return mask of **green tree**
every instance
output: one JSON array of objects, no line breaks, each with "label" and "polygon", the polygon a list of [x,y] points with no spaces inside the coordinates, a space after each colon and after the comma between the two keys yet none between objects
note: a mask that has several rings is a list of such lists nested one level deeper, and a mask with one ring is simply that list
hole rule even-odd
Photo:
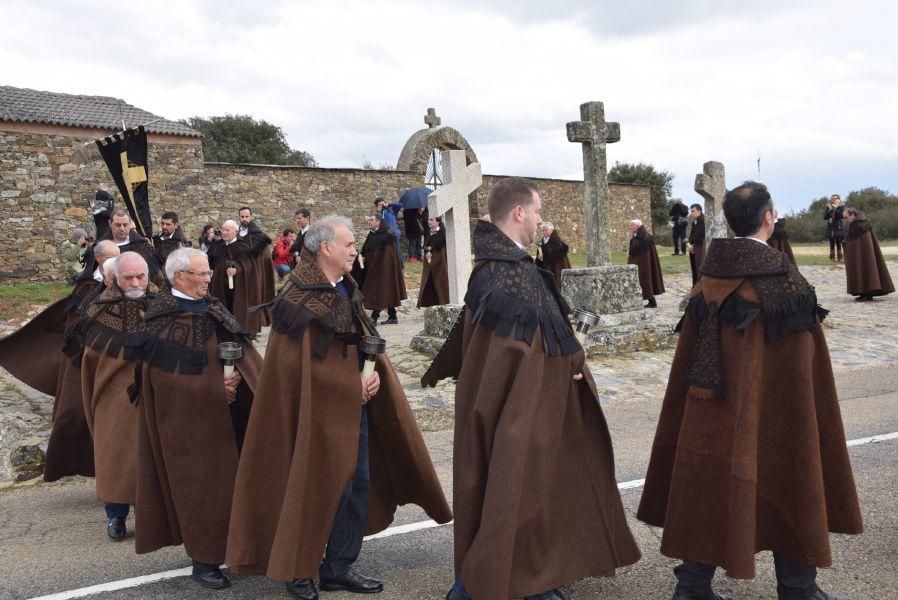
[{"label": "green tree", "polygon": [[663,231],[669,219],[669,206],[671,197],[673,174],[667,171],[659,171],[652,165],[644,163],[633,164],[616,162],[608,174],[608,181],[614,183],[643,184],[651,186],[651,213],[652,225],[655,232]]},{"label": "green tree", "polygon": [[225,115],[206,118],[194,117],[179,121],[203,134],[203,152],[206,161],[215,162],[284,165],[293,165],[315,167],[317,163],[311,154],[304,151],[292,149],[289,145],[281,128],[263,120],[256,120],[249,115]]}]

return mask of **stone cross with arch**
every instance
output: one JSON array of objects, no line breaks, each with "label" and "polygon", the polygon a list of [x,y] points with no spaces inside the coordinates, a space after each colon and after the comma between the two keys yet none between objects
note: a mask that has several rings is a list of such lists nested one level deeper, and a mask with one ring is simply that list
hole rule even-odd
[{"label": "stone cross with arch", "polygon": [[584,171],[584,189],[587,249],[587,267],[611,266],[611,216],[607,176],[606,144],[620,141],[620,125],[616,122],[605,122],[603,102],[594,101],[581,104],[580,109],[581,121],[566,123],[568,141],[582,144]]},{"label": "stone cross with arch", "polygon": [[466,154],[464,150],[442,150],[441,155],[443,170],[443,185],[428,196],[428,212],[431,217],[442,216],[446,232],[450,304],[462,304],[472,268],[468,196],[482,184],[482,172],[480,163],[466,164]]}]

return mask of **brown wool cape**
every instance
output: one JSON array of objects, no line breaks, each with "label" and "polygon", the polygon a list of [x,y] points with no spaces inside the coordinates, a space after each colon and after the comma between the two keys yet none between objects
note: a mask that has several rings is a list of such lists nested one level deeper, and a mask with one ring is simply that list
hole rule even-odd
[{"label": "brown wool cape", "polygon": [[768,240],[768,244],[772,247],[785,253],[790,262],[794,265],[797,265],[785,226],[785,218],[780,218],[775,223],[774,232]]},{"label": "brown wool cape", "polygon": [[[227,244],[222,240],[214,241],[207,253],[213,274],[209,289],[209,294],[221,301],[231,313],[244,330],[254,334],[260,333],[263,323],[263,316],[267,311],[250,312],[250,308],[261,303],[262,294],[258,268],[258,260],[252,255],[248,243],[238,237],[233,243]],[[227,267],[230,260],[236,265],[237,273],[234,277],[234,288],[232,292],[232,303],[228,303],[228,287]]]},{"label": "brown wool cape", "polygon": [[[266,351],[266,357],[238,471],[228,544],[227,561],[234,572],[263,573],[273,580],[291,581],[297,578],[312,578],[317,574],[343,489],[351,479],[356,468],[362,393],[355,333],[361,320],[365,331],[372,331],[353,280],[344,278],[353,295],[352,302],[336,291],[309,255],[292,272],[273,305],[274,320]],[[453,518],[422,437],[397,375],[386,355],[379,356],[375,365],[381,381],[379,392],[368,404],[371,491],[365,534],[382,531],[392,522],[397,506],[414,502],[439,524]]]},{"label": "brown wool cape", "polygon": [[81,344],[71,327],[80,311],[90,304],[102,288],[91,276],[92,272],[84,271],[70,295],[54,303],[8,337],[0,341],[0,365],[21,381],[43,393],[54,396],[53,421],[45,459],[44,476],[45,481],[55,481],[65,476],[76,475],[93,476],[94,470],[92,441],[83,410],[80,376]]},{"label": "brown wool cape", "polygon": [[812,566],[827,567],[832,564],[828,532],[857,534],[862,531],[861,516],[845,439],[827,345],[819,322],[826,312],[817,306],[814,291],[783,253],[750,239],[714,239],[685,314],[656,433],[637,518],[650,525],[664,527],[661,550],[664,555],[723,567],[731,578],[753,578],[755,553],[770,549]]},{"label": "brown wool cape", "polygon": [[849,225],[848,234],[844,240],[845,269],[847,281],[847,293],[854,295],[864,295],[879,296],[893,293],[895,289],[876,237],[869,223],[865,219],[855,221]]},{"label": "brown wool cape", "polygon": [[538,241],[541,258],[536,261],[536,265],[552,272],[558,286],[561,287],[561,274],[562,270],[572,268],[568,256],[569,249],[567,244],[561,239],[557,231],[553,230],[547,242],[544,244],[541,237]]},{"label": "brown wool cape", "polygon": [[364,307],[370,310],[381,310],[393,307],[398,307],[407,296],[401,260],[396,247],[396,239],[386,221],[382,221],[378,230],[369,233],[362,247],[361,253],[364,259],[364,269],[365,273],[360,290],[364,299]]},{"label": "brown wool cape", "polygon": [[644,226],[640,226],[635,235],[630,240],[627,264],[637,264],[640,287],[642,291],[642,297],[647,300],[665,292],[663,277],[656,247],[652,236],[648,234]]},{"label": "brown wool cape", "polygon": [[84,346],[81,364],[81,380],[84,414],[93,439],[97,497],[105,502],[134,504],[136,499],[138,421],[139,411],[129,400],[128,388],[135,380],[135,363],[127,345],[134,333],[140,329],[144,312],[149,301],[157,290],[151,283],[147,298],[127,299],[114,282],[86,310],[78,324],[79,334]]},{"label": "brown wool cape", "polygon": [[[615,479],[613,452],[609,432],[583,351],[566,319],[568,308],[549,271],[537,268],[530,257],[490,222],[479,221],[474,231],[475,269],[469,282],[463,315],[421,382],[431,386],[439,379],[457,375],[453,476],[453,497],[455,544],[455,572],[475,600],[518,598],[551,590],[588,576],[611,575],[616,568],[635,563],[641,555],[629,530]],[[576,372],[583,372],[582,381],[571,379]]]},{"label": "brown wool cape", "polygon": [[275,274],[272,259],[272,239],[259,228],[255,221],[251,221],[247,226],[248,233],[242,239],[248,245],[249,251],[248,257],[254,261],[254,267],[250,274],[253,279],[250,287],[255,293],[249,304],[251,308],[257,306],[261,307],[252,312],[250,316],[258,320],[259,326],[267,326],[271,324],[270,311],[266,305],[272,301],[275,295]]},{"label": "brown wool cape", "polygon": [[430,242],[431,246],[431,258],[428,262],[425,257],[422,271],[419,296],[417,307],[420,308],[446,304],[450,302],[446,243],[445,238],[445,232],[441,227],[439,231],[431,234]]},{"label": "brown wool cape", "polygon": [[[134,336],[135,356],[142,364],[139,383],[138,470],[135,515],[135,551],[140,554],[183,543],[188,556],[199,562],[218,565],[224,562],[234,481],[238,460],[238,439],[242,439],[263,359],[250,343],[250,337],[218,301],[207,295],[207,308],[198,312],[186,311],[169,290],[162,290],[151,302],[144,318],[144,327]],[[244,355],[235,365],[242,376],[236,401],[229,406],[223,382],[223,367],[217,356],[217,345],[225,341],[242,343]]]}]

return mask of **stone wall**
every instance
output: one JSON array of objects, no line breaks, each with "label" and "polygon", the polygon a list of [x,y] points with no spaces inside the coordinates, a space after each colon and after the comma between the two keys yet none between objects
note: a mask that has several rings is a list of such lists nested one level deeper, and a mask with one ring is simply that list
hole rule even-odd
[{"label": "stone wall", "polygon": [[[227,218],[236,218],[237,209],[244,204],[252,207],[262,228],[274,236],[280,228],[292,225],[293,210],[300,206],[310,206],[314,216],[338,212],[352,217],[360,233],[364,230],[364,217],[371,209],[373,198],[380,195],[396,198],[404,190],[421,184],[421,175],[415,172],[242,165],[203,162],[201,146],[196,139],[178,138],[172,142],[160,136],[150,138],[149,155],[150,200],[154,216],[171,209],[179,214],[186,234],[193,240],[206,222],[220,223]],[[98,187],[119,195],[95,146],[83,144],[99,135],[94,131],[60,127],[44,131],[29,131],[20,124],[0,123],[0,222],[4,227],[0,240],[0,281],[62,279],[65,271],[58,247],[78,227],[92,228],[89,206]],[[582,189],[582,181],[535,179],[544,203],[543,217],[554,222],[563,238],[578,252],[585,248]],[[626,247],[626,222],[635,216],[649,222],[649,187],[611,185],[615,248]],[[472,216],[485,213],[487,191],[501,176],[485,175],[484,184],[472,197]]]}]

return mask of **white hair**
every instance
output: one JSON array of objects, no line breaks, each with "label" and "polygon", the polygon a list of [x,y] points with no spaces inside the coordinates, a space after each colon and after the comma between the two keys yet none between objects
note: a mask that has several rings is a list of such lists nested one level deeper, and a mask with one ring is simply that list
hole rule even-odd
[{"label": "white hair", "polygon": [[172,252],[168,257],[165,264],[165,271],[167,279],[170,283],[174,283],[174,276],[177,271],[185,271],[190,269],[191,257],[196,256],[208,257],[204,252],[194,248],[181,248]]},{"label": "white hair", "polygon": [[320,244],[325,241],[330,242],[334,241],[336,227],[342,225],[353,231],[353,224],[351,220],[341,215],[329,215],[315,221],[309,227],[304,236],[303,243],[304,249],[313,256],[317,256],[320,251]]},{"label": "white hair", "polygon": [[231,227],[235,229],[239,229],[239,227],[236,221],[229,219],[222,223],[222,227],[226,226],[226,225]]},{"label": "white hair", "polygon": [[548,228],[554,231],[555,228],[553,223],[548,221],[545,221],[541,223],[540,228]]},{"label": "white hair", "polygon": [[637,219],[634,219],[630,221],[630,224],[637,226],[635,227],[639,227],[643,226],[643,222],[641,220]]},{"label": "white hair", "polygon": [[104,270],[107,276],[118,278],[120,271],[120,264],[123,259],[127,260],[133,257],[140,260],[140,262],[148,273],[148,266],[146,260],[139,253],[132,251],[127,251],[105,262],[104,266]]}]

